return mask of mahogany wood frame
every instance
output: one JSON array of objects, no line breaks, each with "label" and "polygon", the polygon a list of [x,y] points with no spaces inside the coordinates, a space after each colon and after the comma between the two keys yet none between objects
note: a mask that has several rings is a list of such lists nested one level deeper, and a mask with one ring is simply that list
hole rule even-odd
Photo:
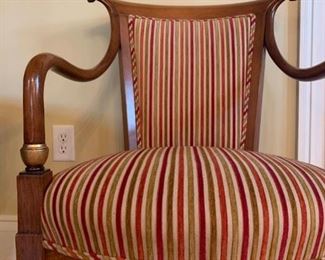
[{"label": "mahogany wood frame", "polygon": [[[115,0],[98,0],[106,7],[111,19],[111,39],[107,52],[98,65],[91,69],[86,70],[78,68],[60,57],[46,53],[35,56],[29,63],[25,71],[23,91],[24,123],[24,144],[21,150],[21,156],[27,168],[17,178],[18,200],[18,231],[16,238],[17,259],[72,259],[55,253],[45,251],[42,247],[42,237],[40,216],[44,193],[52,178],[51,170],[44,170],[43,166],[47,160],[48,149],[45,143],[44,110],[44,103],[43,96],[45,79],[48,71],[51,70],[65,77],[75,81],[89,81],[97,78],[106,71],[119,51],[123,106],[125,146],[126,150],[136,148],[136,130],[132,76],[127,18],[129,14],[161,18],[194,19],[204,19],[252,13],[256,15],[256,30],[254,43],[251,94],[249,104],[248,128],[245,148],[249,150],[258,150],[262,94],[262,84],[264,65],[264,53],[266,48],[274,61],[282,71],[294,78],[301,80],[313,80],[325,77],[325,62],[308,69],[298,69],[289,64],[282,56],[277,46],[274,35],[274,16],[277,9],[284,0],[258,0],[242,3],[213,6],[165,6],[136,4]],[[96,0],[87,0],[91,3]]]}]

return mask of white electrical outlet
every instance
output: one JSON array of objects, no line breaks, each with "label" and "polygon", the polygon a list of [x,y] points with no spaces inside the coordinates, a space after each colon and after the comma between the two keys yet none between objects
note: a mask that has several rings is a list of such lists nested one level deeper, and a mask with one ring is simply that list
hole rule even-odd
[{"label": "white electrical outlet", "polygon": [[56,161],[74,161],[75,159],[75,152],[74,131],[74,126],[72,125],[53,125],[53,160]]}]

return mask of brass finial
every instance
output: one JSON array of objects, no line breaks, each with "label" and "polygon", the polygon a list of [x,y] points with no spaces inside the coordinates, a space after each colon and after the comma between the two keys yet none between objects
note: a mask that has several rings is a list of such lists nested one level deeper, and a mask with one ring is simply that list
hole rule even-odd
[{"label": "brass finial", "polygon": [[43,165],[44,165],[48,157],[49,150],[46,144],[24,144],[20,151],[21,153],[21,157],[24,163],[27,167],[26,168],[27,171],[39,171],[44,169]]}]

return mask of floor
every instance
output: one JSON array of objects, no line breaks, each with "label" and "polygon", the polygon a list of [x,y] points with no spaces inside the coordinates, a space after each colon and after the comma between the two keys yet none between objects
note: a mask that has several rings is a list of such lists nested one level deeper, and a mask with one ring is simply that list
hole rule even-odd
[{"label": "floor", "polygon": [[15,260],[15,235],[16,231],[15,231],[4,230],[0,231],[0,260]]}]

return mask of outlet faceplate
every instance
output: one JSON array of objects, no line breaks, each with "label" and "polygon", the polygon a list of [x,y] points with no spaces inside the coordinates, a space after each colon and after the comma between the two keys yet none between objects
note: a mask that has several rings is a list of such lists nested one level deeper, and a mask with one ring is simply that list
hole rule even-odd
[{"label": "outlet faceplate", "polygon": [[72,125],[53,125],[53,160],[56,161],[74,161],[75,159],[75,151],[74,130],[74,126]]}]

